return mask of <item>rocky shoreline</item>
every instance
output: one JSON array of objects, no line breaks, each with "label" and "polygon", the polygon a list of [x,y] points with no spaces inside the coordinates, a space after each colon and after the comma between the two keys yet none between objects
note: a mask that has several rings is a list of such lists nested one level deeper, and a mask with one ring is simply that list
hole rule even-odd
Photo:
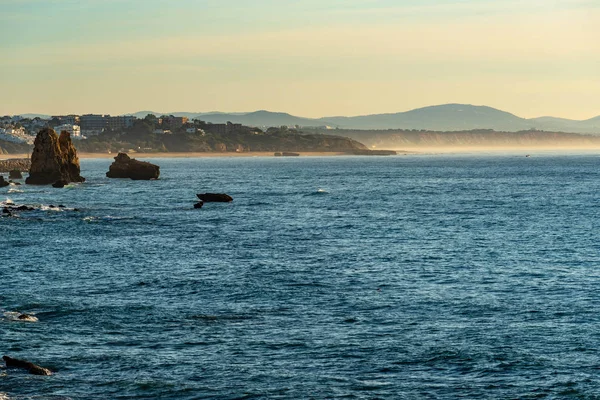
[{"label": "rocky shoreline", "polygon": [[31,160],[27,158],[16,158],[14,159],[0,160],[0,173],[5,173],[16,170],[23,172],[28,172],[31,167]]}]

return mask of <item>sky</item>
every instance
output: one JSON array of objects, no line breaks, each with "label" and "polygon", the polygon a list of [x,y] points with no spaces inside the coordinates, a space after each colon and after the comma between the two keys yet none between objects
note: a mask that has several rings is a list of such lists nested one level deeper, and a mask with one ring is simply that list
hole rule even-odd
[{"label": "sky", "polygon": [[266,109],[311,117],[399,112],[430,105],[453,103],[487,105],[529,118],[549,115],[582,120],[600,115],[600,0],[0,0],[0,115],[27,113],[58,114],[106,113],[115,115],[145,110],[160,112],[240,112]]}]

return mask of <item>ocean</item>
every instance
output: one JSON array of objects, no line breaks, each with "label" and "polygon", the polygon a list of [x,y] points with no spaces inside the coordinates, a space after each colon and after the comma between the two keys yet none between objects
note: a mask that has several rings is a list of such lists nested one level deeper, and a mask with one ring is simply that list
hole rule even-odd
[{"label": "ocean", "polygon": [[[0,369],[0,399],[250,399],[254,398],[445,399],[600,398],[600,157],[596,154],[413,155],[386,157],[291,157],[152,159],[162,168],[159,181],[110,180],[104,176],[112,159],[83,159],[80,164],[86,183],[57,189],[47,186],[12,186],[0,189],[0,201],[37,207],[0,220],[0,354],[28,360],[56,372],[51,376],[35,376],[16,369]],[[222,192],[233,196],[233,203],[206,203],[202,209],[193,209],[197,193]],[[15,321],[16,312],[32,314],[38,322]]]}]

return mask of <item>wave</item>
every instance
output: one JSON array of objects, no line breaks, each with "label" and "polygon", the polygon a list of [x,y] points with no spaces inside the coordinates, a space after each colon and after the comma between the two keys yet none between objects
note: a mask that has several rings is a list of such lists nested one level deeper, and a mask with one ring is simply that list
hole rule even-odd
[{"label": "wave", "polygon": [[315,191],[311,193],[307,194],[307,196],[313,196],[326,195],[330,193],[325,189],[320,188]]}]

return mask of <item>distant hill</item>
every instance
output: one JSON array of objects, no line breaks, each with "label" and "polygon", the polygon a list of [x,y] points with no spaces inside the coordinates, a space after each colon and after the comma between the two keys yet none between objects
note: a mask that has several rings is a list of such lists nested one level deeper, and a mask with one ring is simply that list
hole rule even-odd
[{"label": "distant hill", "polygon": [[[546,131],[600,134],[600,116],[581,121],[548,116],[529,119],[523,118],[507,112],[490,107],[464,104],[446,104],[420,108],[404,112],[355,116],[335,116],[319,118],[308,118],[296,116],[286,113],[261,110],[252,112],[229,113],[219,112],[167,112],[141,111],[126,115],[133,115],[139,118],[144,118],[147,114],[183,116],[192,119],[196,118],[213,123],[235,122],[250,126],[264,127],[293,126],[298,125],[305,127],[329,126],[334,128],[378,130],[389,129],[408,129],[446,131],[460,131],[478,129],[492,129],[498,131],[514,132],[533,129]],[[38,114],[26,114],[30,116]]]},{"label": "distant hill", "polygon": [[195,117],[204,121],[214,123],[224,123],[228,122],[241,123],[248,126],[268,127],[289,126],[293,126],[297,125],[304,126],[323,126],[329,124],[322,119],[313,119],[294,116],[286,113],[272,112],[261,110],[253,112],[241,114],[227,113],[222,113],[200,114]]},{"label": "distant hill", "polygon": [[[526,119],[507,112],[490,107],[464,104],[447,104],[420,108],[404,112],[347,117],[343,116],[335,116],[319,118],[306,118],[278,112],[272,112],[264,110],[246,113],[223,113],[219,112],[205,113],[170,113],[174,115],[182,115],[214,123],[224,123],[228,121],[245,125],[262,127],[286,125],[291,126],[297,125],[304,126],[327,126],[346,129],[408,129],[444,131],[460,131],[478,129],[493,129],[499,131],[514,132],[533,129],[551,131],[559,131],[579,133],[591,133],[600,134],[600,116],[587,120],[582,121],[550,117],[545,117]],[[144,116],[150,113],[145,111],[133,114]],[[162,113],[153,113],[158,116]]]},{"label": "distant hill", "polygon": [[409,111],[390,114],[381,114],[351,117],[328,117],[327,119],[338,126],[345,128],[360,129],[423,129],[443,131],[454,130],[477,129],[520,130],[532,128],[527,121],[512,114],[489,107],[457,104],[448,104],[446,105],[425,107]]},{"label": "distant hill", "polygon": [[50,119],[51,117],[50,115],[42,114],[29,113],[27,114],[20,114],[21,117],[33,119],[37,117],[41,118],[42,119]]}]

